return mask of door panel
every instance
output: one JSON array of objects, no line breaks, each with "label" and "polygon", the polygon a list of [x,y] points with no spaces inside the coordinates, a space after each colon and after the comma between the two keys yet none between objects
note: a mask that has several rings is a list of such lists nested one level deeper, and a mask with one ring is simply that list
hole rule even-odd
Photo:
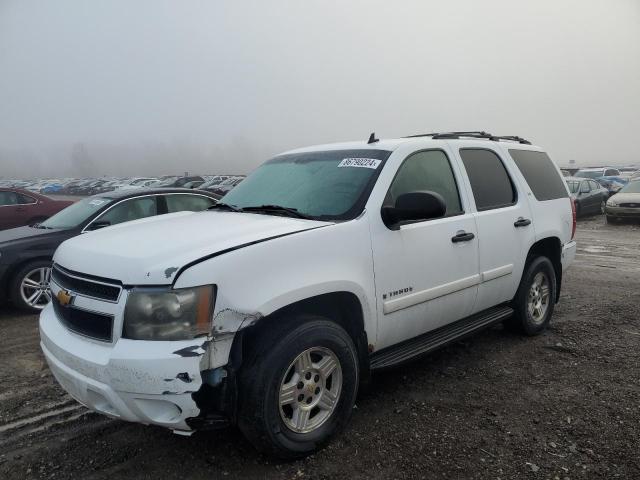
[{"label": "door panel", "polygon": [[[459,165],[452,164],[443,150],[431,150],[420,152],[414,152],[405,159],[389,188],[383,205],[393,205],[397,196],[408,191],[427,190],[441,194],[447,203],[447,217],[402,225],[396,230],[388,228],[382,221],[379,210],[371,213],[372,242],[378,313],[378,350],[442,326],[471,314],[475,301],[479,279],[475,220],[472,214],[464,211],[465,205],[458,192],[459,176]],[[462,231],[474,234],[469,241],[453,242],[452,238]]]},{"label": "door panel", "polygon": [[534,225],[523,222],[516,226],[518,219],[532,220],[530,208],[524,192],[517,189],[515,166],[506,162],[498,151],[487,148],[460,149],[459,154],[469,177],[469,189],[473,194],[476,210],[475,217],[478,231],[479,283],[477,300],[474,307],[474,313],[511,300],[515,294],[524,268],[528,246],[533,244],[535,238]]}]

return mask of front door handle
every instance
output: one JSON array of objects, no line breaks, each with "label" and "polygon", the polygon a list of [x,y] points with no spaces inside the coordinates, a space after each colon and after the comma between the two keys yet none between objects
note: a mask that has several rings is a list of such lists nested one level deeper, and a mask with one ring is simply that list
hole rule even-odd
[{"label": "front door handle", "polygon": [[469,241],[470,241],[475,238],[475,234],[468,232],[460,231],[450,240],[454,243]]},{"label": "front door handle", "polygon": [[519,217],[514,224],[514,227],[523,227],[527,226],[531,224],[531,220],[530,219],[526,219],[522,217]]}]

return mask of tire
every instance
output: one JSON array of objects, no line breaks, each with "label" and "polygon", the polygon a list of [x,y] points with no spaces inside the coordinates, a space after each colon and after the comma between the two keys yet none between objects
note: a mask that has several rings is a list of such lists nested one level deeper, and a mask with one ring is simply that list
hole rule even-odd
[{"label": "tire", "polygon": [[[12,277],[9,287],[11,300],[14,306],[20,309],[33,313],[37,313],[41,311],[51,298],[48,289],[48,284],[52,262],[49,260],[35,260],[26,264]],[[32,294],[37,296],[37,301],[29,303],[29,298]],[[26,279],[33,280],[33,285],[27,285],[24,284]]]},{"label": "tire", "polygon": [[[359,377],[357,353],[352,340],[345,330],[335,323],[323,317],[305,315],[279,319],[278,324],[261,333],[258,345],[245,361],[239,374],[238,426],[247,439],[260,451],[284,459],[300,458],[312,453],[323,446],[346,425],[351,415],[357,393]],[[328,365],[332,354],[336,366],[328,376],[320,378],[320,371],[315,365]],[[299,365],[306,365],[314,373],[308,378],[298,373],[308,370]],[[300,431],[293,430],[296,423],[300,425]],[[310,416],[299,415],[304,411],[304,407]],[[304,363],[305,353],[309,353],[308,361]],[[288,403],[281,407],[281,397]],[[304,424],[304,417],[310,423]]]},{"label": "tire", "polygon": [[610,224],[614,222],[614,218],[612,216],[608,215],[606,215],[605,218],[606,219],[606,223]]},{"label": "tire", "polygon": [[[514,315],[505,322],[505,326],[510,330],[530,336],[538,335],[544,331],[548,326],[552,316],[555,304],[557,284],[554,267],[550,260],[543,256],[537,256],[529,259],[525,267],[525,271],[512,304]],[[530,301],[540,306],[536,309],[530,309]],[[543,284],[535,288],[534,281],[537,285],[542,278]],[[537,295],[538,290],[541,294]]]}]

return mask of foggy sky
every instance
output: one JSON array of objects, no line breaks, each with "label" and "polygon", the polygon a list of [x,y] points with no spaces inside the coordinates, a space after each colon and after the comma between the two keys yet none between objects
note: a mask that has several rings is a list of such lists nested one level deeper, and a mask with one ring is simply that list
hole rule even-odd
[{"label": "foggy sky", "polygon": [[430,131],[485,129],[497,134],[518,134],[546,148],[559,165],[574,159],[580,164],[617,164],[640,161],[636,138],[640,128],[640,0],[585,0],[313,1],[172,1],[0,0],[0,175],[75,175],[69,159],[74,145],[84,144],[96,167],[96,174],[159,174],[185,171],[245,173],[274,153],[299,146],[337,141],[365,139],[372,130],[384,138]]}]

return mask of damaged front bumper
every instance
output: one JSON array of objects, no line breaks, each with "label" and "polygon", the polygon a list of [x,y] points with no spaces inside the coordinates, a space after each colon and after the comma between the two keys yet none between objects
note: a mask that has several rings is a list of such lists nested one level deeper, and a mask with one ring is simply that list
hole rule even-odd
[{"label": "damaged front bumper", "polygon": [[232,368],[227,365],[231,339],[227,337],[219,346],[215,340],[200,339],[187,341],[144,341],[119,338],[114,343],[105,343],[81,336],[67,329],[58,319],[50,304],[43,311],[40,318],[41,348],[52,372],[63,388],[78,401],[93,410],[115,418],[139,423],[160,425],[181,433],[189,433],[195,430],[223,426],[233,421],[235,404],[235,376]]}]

